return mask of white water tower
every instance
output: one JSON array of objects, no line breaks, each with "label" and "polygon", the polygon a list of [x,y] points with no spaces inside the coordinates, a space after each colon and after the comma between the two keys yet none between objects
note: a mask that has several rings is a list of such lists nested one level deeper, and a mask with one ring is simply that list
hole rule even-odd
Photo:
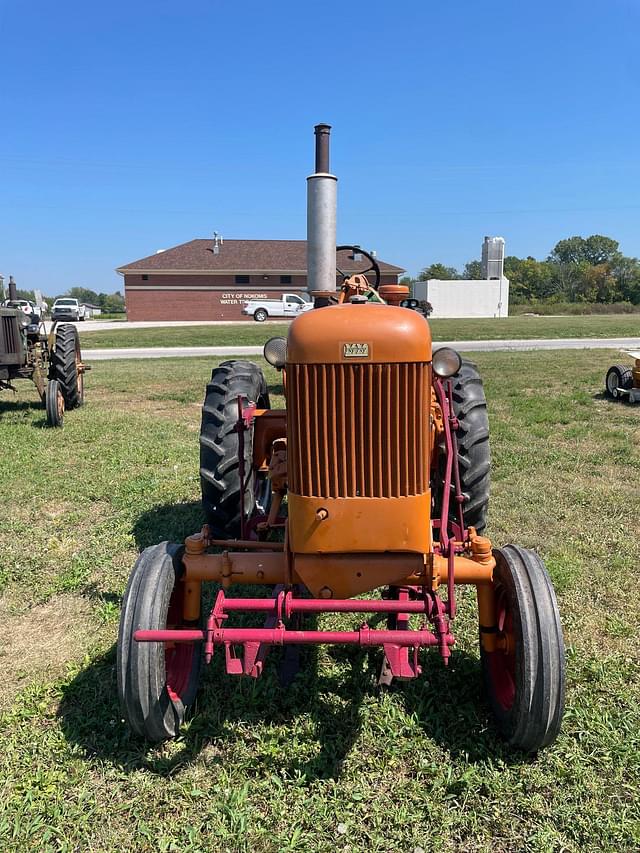
[{"label": "white water tower", "polygon": [[504,269],[505,239],[501,237],[491,237],[485,236],[482,248],[482,258],[481,263],[482,275],[484,279],[503,279]]}]

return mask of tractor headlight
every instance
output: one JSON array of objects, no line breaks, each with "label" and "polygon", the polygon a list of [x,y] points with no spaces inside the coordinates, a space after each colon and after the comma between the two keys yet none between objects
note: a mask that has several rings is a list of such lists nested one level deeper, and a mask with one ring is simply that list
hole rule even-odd
[{"label": "tractor headlight", "polygon": [[264,346],[263,353],[265,360],[271,365],[279,369],[283,367],[286,361],[287,351],[287,340],[283,337],[273,337],[266,342]]},{"label": "tractor headlight", "polygon": [[448,378],[456,374],[460,369],[462,362],[461,357],[457,351],[449,347],[442,347],[433,352],[432,359],[432,367],[434,372],[441,378]]}]

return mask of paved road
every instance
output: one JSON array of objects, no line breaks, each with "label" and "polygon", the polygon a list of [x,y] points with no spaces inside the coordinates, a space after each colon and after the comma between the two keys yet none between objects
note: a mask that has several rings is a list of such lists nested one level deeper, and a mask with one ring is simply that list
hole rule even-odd
[{"label": "paved road", "polygon": [[[106,330],[113,331],[134,329],[184,327],[197,326],[223,326],[236,325],[241,321],[237,320],[219,321],[140,321],[88,320],[75,323],[80,333]],[[269,320],[264,326],[289,324],[290,320],[285,319],[281,320]],[[49,332],[53,321],[47,320],[44,325]]]},{"label": "paved road", "polygon": [[[434,346],[451,346],[462,352],[522,351],[535,350],[582,349],[636,349],[640,347],[640,339],[636,338],[564,338],[555,339],[501,340],[434,342]],[[248,355],[258,355],[262,353],[262,346],[210,346],[206,347],[157,347],[83,350],[83,357],[87,362],[116,359],[140,359],[178,357]]]}]

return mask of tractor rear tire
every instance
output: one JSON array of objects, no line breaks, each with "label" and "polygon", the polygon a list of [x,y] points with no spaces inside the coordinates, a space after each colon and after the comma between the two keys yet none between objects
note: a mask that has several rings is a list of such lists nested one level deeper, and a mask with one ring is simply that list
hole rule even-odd
[{"label": "tractor rear tire", "polygon": [[605,389],[606,393],[610,398],[617,399],[623,396],[618,389],[630,390],[633,386],[633,379],[632,370],[625,365],[613,365],[607,372],[605,383]]},{"label": "tractor rear tire", "polygon": [[124,595],[117,644],[117,679],[118,695],[123,716],[130,727],[136,734],[156,743],[177,736],[188,709],[195,701],[199,684],[202,661],[201,643],[177,643],[135,642],[134,635],[135,630],[162,630],[166,628],[199,627],[191,623],[185,623],[182,616],[184,585],[180,579],[183,569],[180,561],[181,545],[165,542],[144,550],[134,566]]},{"label": "tractor rear tire", "polygon": [[59,382],[54,379],[48,381],[45,390],[45,400],[46,418],[48,426],[56,428],[63,426],[65,406],[65,402]]},{"label": "tractor rear tire", "polygon": [[[481,377],[475,364],[469,361],[463,360],[460,370],[452,379],[454,413],[459,422],[459,428],[457,432],[459,466],[462,491],[465,498],[463,508],[466,526],[474,526],[480,534],[486,526],[490,489],[490,469],[491,465],[489,441],[489,425],[486,400]],[[455,518],[455,507],[451,507],[454,511],[451,518]]]},{"label": "tractor rear tire", "polygon": [[[460,424],[457,432],[458,462],[462,492],[464,496],[463,510],[466,527],[472,526],[481,534],[486,526],[490,489],[490,471],[491,463],[489,441],[489,426],[486,399],[481,378],[475,364],[463,359],[459,372],[452,377],[453,412]],[[438,481],[432,486],[435,498],[434,516],[439,518],[443,492],[444,454],[438,469]],[[458,521],[454,482],[451,485],[449,518],[453,523]]]},{"label": "tractor rear tire", "polygon": [[[242,397],[243,402],[254,401],[260,409],[270,408],[267,384],[261,369],[250,361],[227,361],[214,368],[207,388],[203,406],[200,437],[200,472],[203,510],[214,535],[219,538],[236,538],[240,532],[240,497],[241,491],[238,446],[238,434],[235,430],[238,419],[238,397]],[[258,495],[258,482],[252,474],[253,454],[253,426],[244,435],[245,494],[244,499],[245,518],[249,517],[256,506]]]},{"label": "tractor rear tire", "polygon": [[82,405],[84,401],[84,388],[83,375],[79,369],[81,358],[79,336],[76,328],[70,324],[64,324],[56,328],[54,349],[51,358],[51,378],[59,382],[67,409],[73,409]]},{"label": "tractor rear tire", "polygon": [[511,746],[526,752],[535,752],[553,742],[559,733],[564,709],[565,681],[565,649],[555,592],[543,561],[532,551],[508,544],[504,549],[495,549],[494,587],[496,598],[497,642],[503,644],[503,648],[490,653],[481,648],[481,658],[485,690],[499,731]]}]

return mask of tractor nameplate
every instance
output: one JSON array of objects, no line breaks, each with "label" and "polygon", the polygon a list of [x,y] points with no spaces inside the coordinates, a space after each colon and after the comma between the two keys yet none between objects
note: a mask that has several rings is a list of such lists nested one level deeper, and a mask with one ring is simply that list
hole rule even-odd
[{"label": "tractor nameplate", "polygon": [[354,342],[352,343],[343,343],[343,356],[346,358],[369,358],[369,343],[358,343]]}]

